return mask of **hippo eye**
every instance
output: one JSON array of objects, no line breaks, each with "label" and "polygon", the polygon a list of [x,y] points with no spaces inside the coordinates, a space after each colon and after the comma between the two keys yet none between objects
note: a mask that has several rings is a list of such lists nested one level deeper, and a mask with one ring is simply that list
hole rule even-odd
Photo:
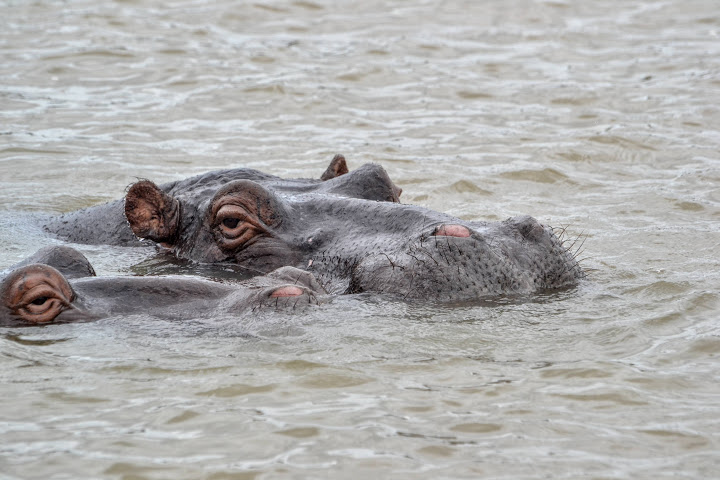
[{"label": "hippo eye", "polygon": [[243,234],[246,230],[252,226],[248,220],[248,213],[241,208],[236,206],[228,206],[226,205],[219,210],[216,216],[215,223],[216,227],[222,235],[223,237],[231,239]]},{"label": "hippo eye", "polygon": [[236,204],[227,203],[220,206],[214,216],[213,223],[217,238],[221,247],[230,250],[241,248],[249,242],[256,238],[266,230],[261,221],[244,207]]},{"label": "hippo eye", "polygon": [[37,296],[33,295],[26,299],[20,309],[24,315],[30,317],[37,322],[42,322],[45,320],[38,320],[52,314],[53,318],[68,306],[67,301],[60,295],[50,292],[43,292]]},{"label": "hippo eye", "polygon": [[225,218],[222,222],[223,226],[224,226],[230,229],[235,229],[238,225],[241,220],[237,218]]},{"label": "hippo eye", "polygon": [[64,311],[72,307],[72,302],[74,298],[74,292],[63,275],[55,269],[49,266],[41,264],[33,264],[19,269],[12,273],[5,281],[8,286],[2,294],[3,302],[12,314],[28,322],[37,324],[51,322]]}]

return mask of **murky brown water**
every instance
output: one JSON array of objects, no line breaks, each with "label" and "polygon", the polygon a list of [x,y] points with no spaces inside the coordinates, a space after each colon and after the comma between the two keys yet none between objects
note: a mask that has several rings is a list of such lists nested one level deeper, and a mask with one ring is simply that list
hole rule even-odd
[{"label": "murky brown water", "polygon": [[[239,325],[230,319],[182,324],[147,322],[142,317],[2,332],[0,339],[0,478],[244,479],[315,478],[614,478],[714,478],[720,470],[720,43],[720,15],[715,1],[377,1],[355,2],[309,1],[8,1],[0,3],[0,269],[53,242],[35,227],[31,216],[70,210],[118,197],[137,176],[163,182],[222,167],[247,166],[285,176],[319,176],[334,153],[343,152],[353,167],[371,160],[382,164],[404,190],[403,199],[470,219],[496,220],[525,213],[586,238],[583,257],[590,279],[578,289],[519,304],[456,308],[344,297],[300,317],[283,316]],[[101,274],[122,273],[148,257],[146,251],[81,246]]]}]

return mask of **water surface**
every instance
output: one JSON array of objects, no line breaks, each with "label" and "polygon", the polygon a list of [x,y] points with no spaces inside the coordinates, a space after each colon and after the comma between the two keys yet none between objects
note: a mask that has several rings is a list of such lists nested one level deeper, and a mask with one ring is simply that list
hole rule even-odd
[{"label": "water surface", "polygon": [[[301,316],[280,315],[267,319],[160,322],[137,316],[90,323],[3,331],[0,340],[0,380],[4,405],[0,414],[0,474],[1,478],[236,479],[313,478],[713,478],[720,469],[720,327],[717,320],[720,309],[720,16],[714,1],[369,1],[357,3],[324,1],[37,1],[0,4],[0,269],[55,241],[36,227],[38,218],[118,198],[137,177],[165,182],[214,169],[245,166],[288,177],[319,177],[334,153],[344,153],[352,168],[371,161],[382,164],[403,191],[403,200],[474,220],[499,220],[526,213],[585,241],[581,258],[590,278],[577,289],[521,300],[503,300],[491,305],[453,307],[371,298],[341,298]],[[133,273],[133,265],[154,260],[147,250],[80,246],[101,275]]]}]

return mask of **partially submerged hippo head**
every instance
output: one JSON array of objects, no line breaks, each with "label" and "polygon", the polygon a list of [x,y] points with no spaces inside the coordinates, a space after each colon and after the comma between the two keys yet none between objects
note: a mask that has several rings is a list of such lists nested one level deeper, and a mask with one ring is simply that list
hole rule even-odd
[{"label": "partially submerged hippo head", "polygon": [[[218,190],[231,182],[244,180],[255,183],[279,196],[311,195],[358,198],[377,201],[398,202],[401,191],[390,179],[382,167],[374,164],[366,164],[352,171],[348,170],[345,159],[342,155],[336,155],[320,179],[285,179],[252,169],[242,168],[215,171],[158,186],[149,181],[141,181],[132,186],[124,199],[68,213],[49,219],[44,226],[47,231],[64,240],[84,244],[99,244],[125,246],[139,246],[138,237],[171,244],[197,213],[206,209],[209,202]],[[128,218],[133,230],[128,227]]]},{"label": "partially submerged hippo head", "polygon": [[110,316],[140,314],[158,318],[185,319],[213,316],[223,314],[238,315],[257,310],[292,310],[318,303],[317,296],[325,292],[311,274],[289,266],[240,284],[224,284],[193,277],[96,277],[91,265],[82,254],[68,247],[47,247],[13,268],[0,282],[0,326],[17,326],[92,320]]},{"label": "partially submerged hippo head", "polygon": [[501,294],[524,294],[576,285],[584,275],[573,255],[553,232],[530,217],[516,217],[500,223],[468,222],[420,207],[324,194],[317,192],[288,195],[252,179],[243,179],[213,186],[213,190],[204,192],[207,201],[188,204],[148,182],[141,182],[130,188],[126,201],[126,215],[133,231],[166,247],[179,257],[202,263],[235,263],[263,274],[286,264],[312,272],[330,293],[374,292],[435,300],[471,300]]}]

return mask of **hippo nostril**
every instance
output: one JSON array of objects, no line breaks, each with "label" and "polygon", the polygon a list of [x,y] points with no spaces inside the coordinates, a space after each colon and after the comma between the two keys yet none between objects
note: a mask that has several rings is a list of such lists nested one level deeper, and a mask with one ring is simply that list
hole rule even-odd
[{"label": "hippo nostril", "polygon": [[274,290],[269,297],[293,297],[303,295],[304,290],[296,286],[284,286]]},{"label": "hippo nostril", "polygon": [[436,236],[462,237],[470,237],[470,231],[468,228],[461,225],[453,224],[444,225],[437,227],[433,235]]}]

